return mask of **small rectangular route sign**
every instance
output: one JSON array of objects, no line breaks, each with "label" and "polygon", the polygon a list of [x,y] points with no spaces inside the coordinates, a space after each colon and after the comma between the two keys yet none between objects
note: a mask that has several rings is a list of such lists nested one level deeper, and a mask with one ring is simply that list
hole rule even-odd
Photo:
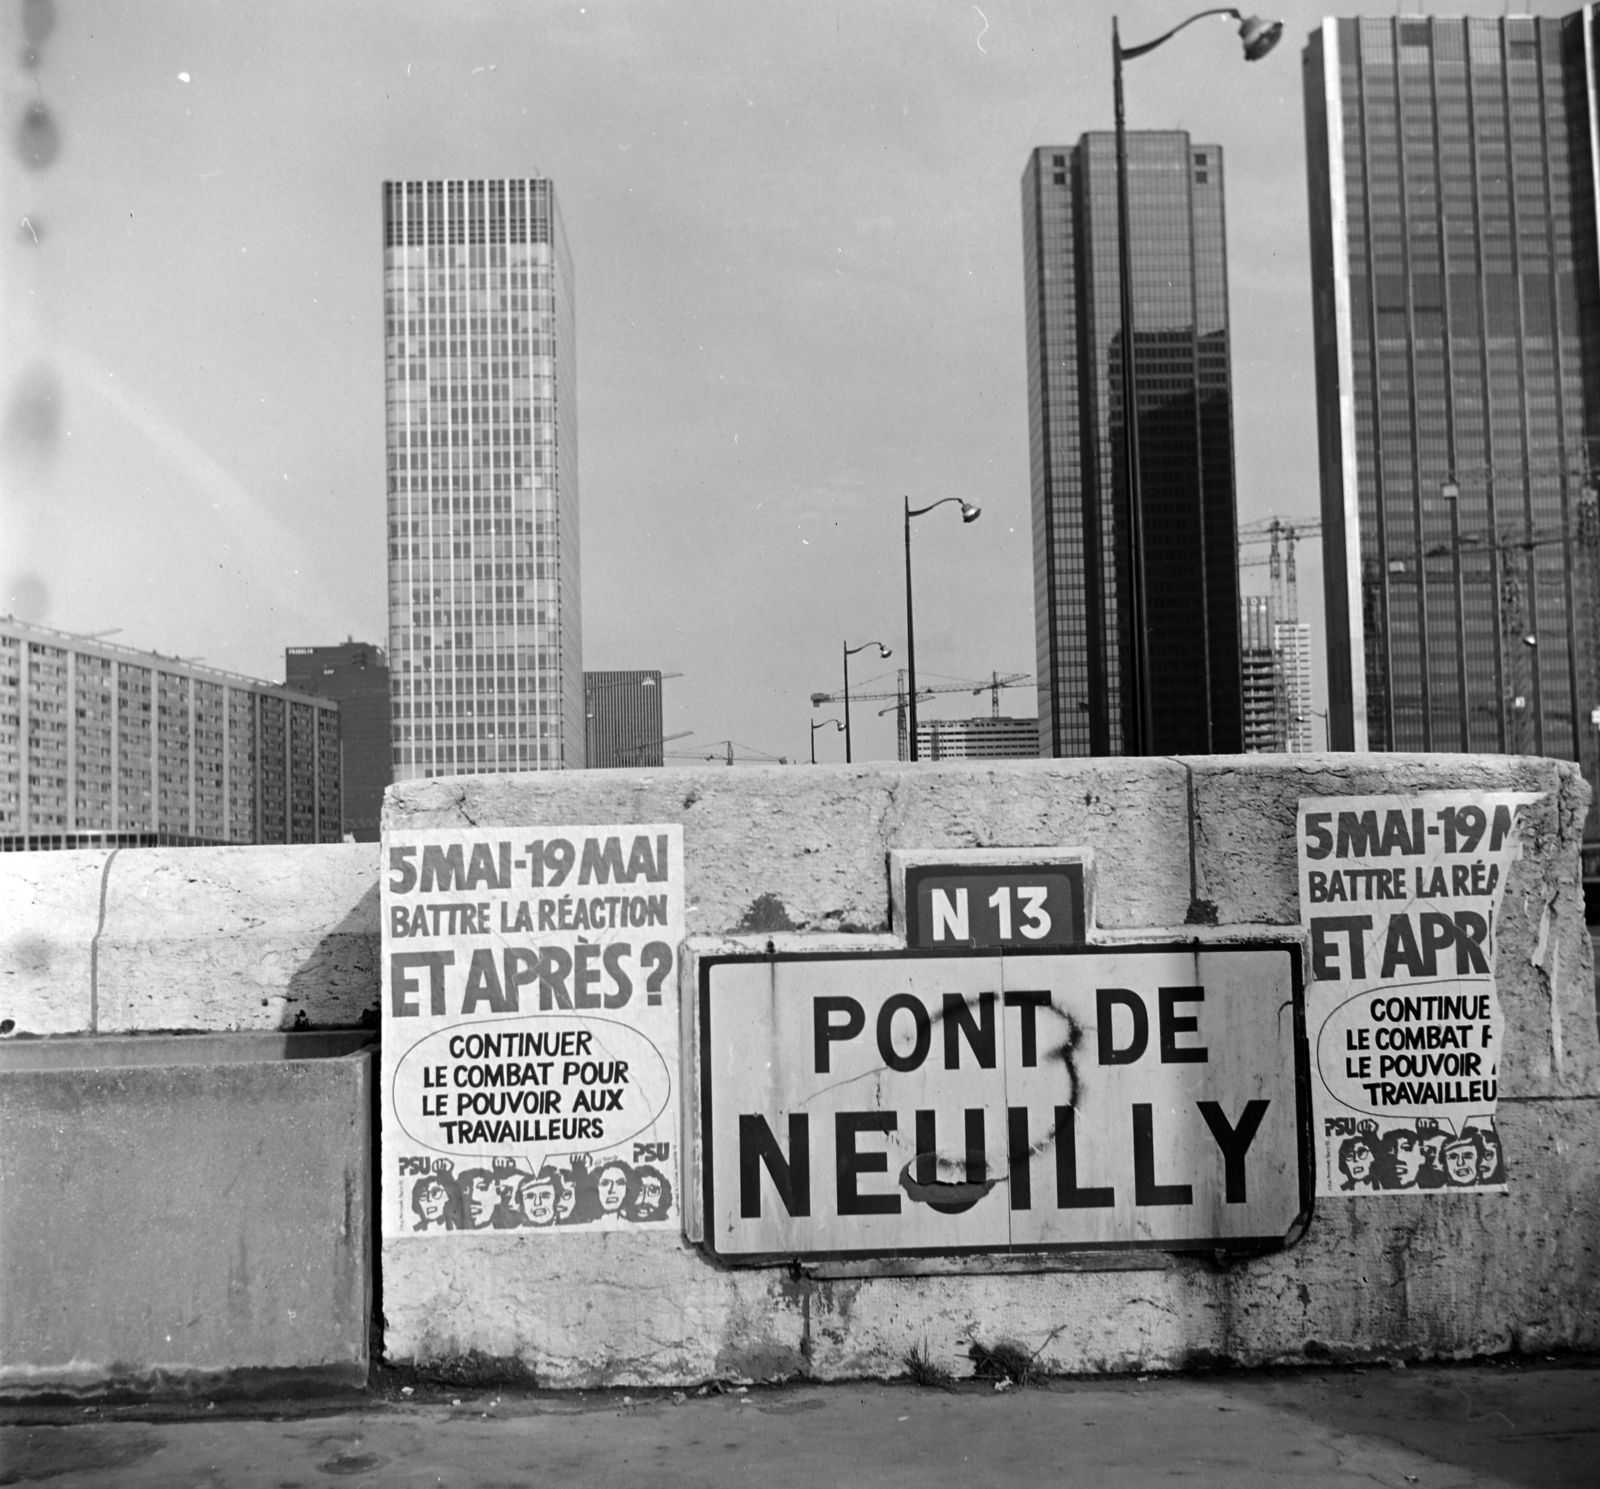
[{"label": "small rectangular route sign", "polygon": [[1004,864],[956,862],[910,866],[905,871],[906,940],[909,947],[967,951],[989,948],[1011,950],[1083,945],[1085,923],[1083,865],[1077,862]]},{"label": "small rectangular route sign", "polygon": [[705,1243],[726,1259],[792,1256],[839,1258],[984,1251],[1148,1247],[1243,1250],[1278,1246],[1309,1212],[1312,1181],[1299,950],[1290,943],[1086,949],[1053,954],[944,956],[924,951],[705,958],[698,991]]}]

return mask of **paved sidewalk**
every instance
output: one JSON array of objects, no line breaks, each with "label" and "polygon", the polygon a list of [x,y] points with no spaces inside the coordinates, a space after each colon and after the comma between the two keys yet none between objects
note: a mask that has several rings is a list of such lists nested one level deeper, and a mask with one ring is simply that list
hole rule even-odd
[{"label": "paved sidewalk", "polygon": [[1175,1483],[1245,1489],[1272,1486],[1594,1486],[1600,1482],[1600,1367],[1582,1365],[1448,1367],[1055,1382],[997,1393],[988,1383],[962,1382],[954,1392],[898,1384],[756,1387],[740,1393],[426,1394],[388,1400],[360,1398],[333,1412],[303,1404],[166,1408],[7,1408],[0,1419],[0,1486],[42,1484],[61,1489],[306,1489],[335,1482],[381,1489],[509,1489],[513,1486],[640,1485],[778,1489],[865,1485],[975,1489],[994,1485],[1133,1486]]}]

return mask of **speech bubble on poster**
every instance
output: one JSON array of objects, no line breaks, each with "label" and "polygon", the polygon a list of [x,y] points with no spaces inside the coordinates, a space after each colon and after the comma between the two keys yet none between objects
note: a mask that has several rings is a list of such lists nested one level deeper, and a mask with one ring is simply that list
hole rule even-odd
[{"label": "speech bubble on poster", "polygon": [[614,1149],[652,1127],[665,1111],[672,1096],[672,1076],[659,1050],[639,1028],[612,1019],[568,1016],[542,1019],[489,1020],[439,1029],[417,1041],[396,1063],[392,1089],[393,1110],[407,1138],[425,1149],[454,1156],[597,1152]]},{"label": "speech bubble on poster", "polygon": [[1439,1117],[1449,1120],[1457,1131],[1465,1117],[1495,1110],[1503,1017],[1493,983],[1485,979],[1385,985],[1358,993],[1333,1008],[1317,1033],[1316,1065],[1325,1090],[1336,1102],[1366,1116],[1385,1118]]}]

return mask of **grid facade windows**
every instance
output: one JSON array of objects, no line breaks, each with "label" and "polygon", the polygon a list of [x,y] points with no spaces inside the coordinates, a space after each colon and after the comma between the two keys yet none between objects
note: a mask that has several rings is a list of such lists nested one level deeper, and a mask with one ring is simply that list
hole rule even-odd
[{"label": "grid facade windows", "polygon": [[[295,698],[274,685],[21,622],[0,619],[0,851],[63,847],[290,841],[288,836],[263,834],[256,764],[262,757],[258,708],[261,698]],[[301,811],[303,841],[338,841],[339,719],[336,704],[306,698],[320,758],[313,768],[324,797],[311,793]],[[330,812],[325,800],[330,781],[336,799]]]},{"label": "grid facade windows", "polygon": [[[394,778],[570,767],[586,763],[579,599],[578,499],[573,271],[553,187],[547,179],[385,183],[384,206],[391,709]],[[454,701],[480,681],[513,696],[503,716],[461,709]],[[542,704],[554,704],[544,740],[532,727]]]},{"label": "grid facade windows", "polygon": [[1535,753],[1579,760],[1595,783],[1596,625],[1599,575],[1592,475],[1600,426],[1600,291],[1589,140],[1596,93],[1586,54],[1587,9],[1567,17],[1379,18],[1323,22],[1304,52],[1330,672],[1330,742],[1333,747]]}]

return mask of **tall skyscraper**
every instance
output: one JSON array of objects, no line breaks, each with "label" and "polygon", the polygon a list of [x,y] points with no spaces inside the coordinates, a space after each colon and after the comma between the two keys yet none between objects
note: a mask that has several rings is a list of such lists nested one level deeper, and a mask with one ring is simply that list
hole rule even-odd
[{"label": "tall skyscraper", "polygon": [[1561,19],[1527,17],[1329,19],[1310,35],[1304,56],[1329,667],[1329,735],[1332,748],[1532,753],[1579,760],[1594,784],[1596,677],[1596,435],[1600,433],[1600,276],[1596,265],[1595,6]]},{"label": "tall skyscraper", "polygon": [[352,641],[332,646],[286,648],[285,686],[303,693],[336,700],[340,707],[342,765],[341,828],[343,835],[365,842],[378,842],[383,791],[393,778],[390,705],[390,672],[383,650],[369,643]]},{"label": "tall skyscraper", "polygon": [[[1040,752],[1050,756],[1123,754],[1136,747],[1125,735],[1132,693],[1127,510],[1122,449],[1121,347],[1114,135],[1091,132],[1073,146],[1040,147],[1032,153],[1022,180]],[[1158,752],[1237,752],[1242,742],[1237,554],[1222,152],[1178,132],[1131,132],[1128,139],[1130,210],[1154,745]]]},{"label": "tall skyscraper", "polygon": [[394,778],[583,767],[585,742],[580,600],[573,270],[551,181],[535,178],[387,182],[383,188],[392,724]]},{"label": "tall skyscraper", "polygon": [[336,842],[340,840],[340,713],[338,703],[214,668],[0,617],[0,852],[68,848]]}]

